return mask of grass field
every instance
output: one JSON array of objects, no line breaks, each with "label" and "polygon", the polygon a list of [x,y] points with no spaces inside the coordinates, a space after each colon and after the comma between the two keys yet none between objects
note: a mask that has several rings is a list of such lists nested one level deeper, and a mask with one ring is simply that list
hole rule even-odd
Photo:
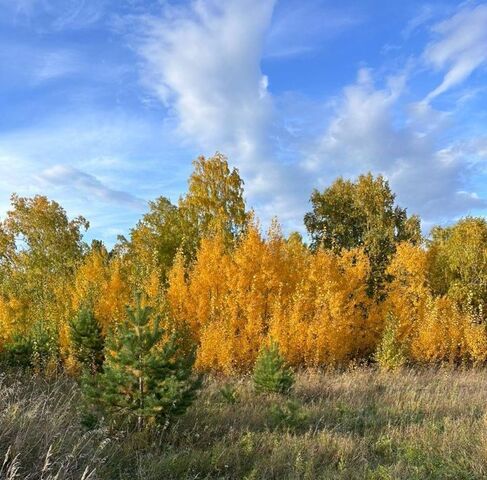
[{"label": "grass field", "polygon": [[207,380],[198,399],[185,416],[162,431],[114,433],[103,427],[86,432],[80,425],[80,399],[77,387],[71,380],[64,378],[48,381],[18,373],[0,374],[0,479],[206,479],[439,479],[483,479],[487,477],[487,370],[444,370],[404,371],[387,375],[367,368],[343,372],[303,372],[298,375],[294,392],[289,396],[255,395],[249,378]]}]

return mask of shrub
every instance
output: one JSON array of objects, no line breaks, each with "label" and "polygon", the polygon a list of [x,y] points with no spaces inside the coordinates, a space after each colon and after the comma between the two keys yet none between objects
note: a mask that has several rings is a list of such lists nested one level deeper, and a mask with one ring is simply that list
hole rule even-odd
[{"label": "shrub", "polygon": [[407,358],[404,346],[400,342],[397,334],[398,328],[397,323],[397,319],[393,314],[389,313],[387,317],[384,331],[381,340],[375,353],[375,359],[381,369],[388,370],[395,370],[405,365],[407,361]]},{"label": "shrub", "polygon": [[17,334],[13,336],[11,340],[4,345],[1,360],[7,365],[12,367],[29,368],[33,368],[39,373],[45,373],[56,369],[59,361],[59,351],[58,338],[56,332],[48,328],[41,322],[37,322],[32,328],[30,334],[24,335]]},{"label": "shrub", "polygon": [[59,365],[59,344],[57,331],[51,326],[46,324],[42,321],[38,321],[32,328],[31,336],[33,348],[32,359],[32,365],[37,372],[47,373],[55,371]]},{"label": "shrub", "polygon": [[279,351],[278,345],[273,342],[268,346],[263,348],[259,354],[254,367],[253,379],[256,391],[260,393],[265,392],[286,393],[291,389],[294,383],[294,376],[292,370],[285,365],[285,362]]},{"label": "shrub", "polygon": [[276,403],[271,405],[269,414],[271,426],[275,428],[282,427],[292,429],[300,428],[308,417],[298,402],[294,400],[289,400],[283,405],[281,405]]}]

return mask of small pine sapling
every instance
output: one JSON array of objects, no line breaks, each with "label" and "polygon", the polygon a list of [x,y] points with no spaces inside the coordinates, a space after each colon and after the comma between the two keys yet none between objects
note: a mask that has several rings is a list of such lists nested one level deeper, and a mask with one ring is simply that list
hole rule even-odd
[{"label": "small pine sapling", "polygon": [[254,367],[253,378],[255,388],[258,393],[268,392],[281,393],[288,393],[294,384],[294,376],[292,370],[287,367],[276,343],[272,342],[269,346],[264,347],[259,354]]},{"label": "small pine sapling", "polygon": [[0,358],[1,362],[6,364],[7,366],[14,367],[27,368],[32,367],[34,348],[32,340],[29,336],[23,336],[18,334],[13,336],[13,338],[3,346],[2,354]]},{"label": "small pine sapling", "polygon": [[308,418],[307,414],[303,409],[298,401],[289,399],[282,405],[276,402],[270,406],[269,415],[270,426],[274,428],[281,427],[292,430],[302,428]]},{"label": "small pine sapling", "polygon": [[32,359],[32,363],[35,371],[39,373],[48,374],[54,373],[58,370],[60,361],[59,340],[57,328],[43,321],[39,321],[34,324],[30,336],[33,348]]},{"label": "small pine sapling", "polygon": [[238,392],[236,388],[231,384],[227,383],[220,388],[219,391],[220,396],[223,401],[228,404],[233,404],[237,403],[238,399]]},{"label": "small pine sapling", "polygon": [[85,372],[95,374],[101,370],[104,362],[104,338],[101,327],[90,308],[83,307],[69,324],[69,332],[74,356]]},{"label": "small pine sapling", "polygon": [[193,401],[202,380],[194,377],[192,370],[194,362],[194,353],[188,354],[183,353],[180,339],[177,334],[169,335],[161,328],[157,317],[151,322],[152,308],[142,305],[140,293],[133,308],[127,307],[127,320],[108,336],[103,371],[94,377],[86,380],[84,389],[87,399],[92,406],[99,409],[116,419],[135,420],[139,429],[150,423],[164,424],[170,417],[183,414]]}]

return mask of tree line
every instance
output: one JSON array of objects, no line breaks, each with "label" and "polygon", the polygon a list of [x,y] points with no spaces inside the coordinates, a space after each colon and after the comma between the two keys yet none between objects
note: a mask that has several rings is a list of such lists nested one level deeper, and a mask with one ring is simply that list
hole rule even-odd
[{"label": "tree line", "polygon": [[[143,306],[150,306],[164,332],[162,339],[177,333],[177,348],[194,356],[196,370],[229,373],[250,371],[264,346],[276,345],[288,364],[297,367],[340,366],[353,361],[376,362],[388,369],[407,363],[431,363],[478,364],[487,361],[487,339],[485,305],[487,298],[487,220],[468,216],[447,227],[434,227],[427,239],[421,235],[420,219],[399,206],[385,178],[367,173],[352,181],[339,178],[324,190],[311,193],[311,210],[303,217],[309,241],[296,232],[284,235],[276,219],[264,235],[255,214],[245,204],[243,182],[237,169],[230,168],[226,157],[218,153],[210,158],[198,157],[188,183],[188,192],[175,204],[163,196],[149,203],[148,211],[126,237],[121,237],[110,251],[100,240],[86,244],[82,238],[90,223],[82,217],[70,219],[59,204],[43,196],[28,198],[12,195],[10,209],[0,223],[0,356],[5,362],[28,365],[44,372],[60,368],[79,375],[85,356],[93,366],[102,364],[106,337],[116,346],[117,332],[124,332],[128,305],[134,305],[134,292],[138,292]],[[86,356],[80,348],[80,336],[90,337],[99,357]]]}]

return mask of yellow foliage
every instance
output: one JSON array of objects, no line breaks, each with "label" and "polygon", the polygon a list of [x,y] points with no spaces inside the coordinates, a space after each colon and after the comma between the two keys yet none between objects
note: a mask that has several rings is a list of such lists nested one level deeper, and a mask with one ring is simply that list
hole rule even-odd
[{"label": "yellow foliage", "polygon": [[363,355],[372,351],[377,341],[379,326],[375,315],[368,315],[371,303],[366,293],[366,280],[369,270],[369,263],[364,253],[358,249],[345,252],[340,256],[328,251],[322,250],[311,256],[307,271],[290,300],[285,302],[282,297],[275,303],[271,332],[272,337],[278,342],[285,357],[291,364],[312,366],[343,363],[357,355]]},{"label": "yellow foliage", "polygon": [[278,342],[284,355],[289,362],[296,365],[338,364],[359,355],[367,355],[373,351],[380,335],[381,321],[366,292],[366,280],[369,273],[369,262],[363,251],[357,249],[338,255],[328,251],[320,251],[313,255],[301,242],[285,240],[275,222],[265,239],[260,235],[258,226],[251,223],[235,249],[226,251],[223,239],[218,236],[204,239],[192,268],[185,270],[182,255],[177,258],[170,274],[167,295],[172,314],[178,322],[188,325],[198,345],[197,367],[202,370],[212,369],[225,372],[246,371],[252,368],[261,346],[272,338]]},{"label": "yellow foliage", "polygon": [[481,364],[487,361],[487,334],[486,325],[483,323],[468,322],[465,328],[465,340],[468,350],[470,358],[475,364]]},{"label": "yellow foliage", "polygon": [[4,297],[0,297],[0,347],[11,339],[14,334],[26,334],[28,331],[28,326],[24,319],[29,306],[26,302],[16,298],[5,299]]},{"label": "yellow foliage", "polygon": [[169,275],[169,284],[167,295],[172,314],[178,322],[188,325],[195,339],[199,344],[197,367],[203,370],[212,369],[228,372],[238,370],[248,370],[253,364],[260,349],[268,334],[273,306],[277,298],[283,295],[290,296],[304,272],[298,265],[303,265],[309,254],[305,247],[285,240],[280,232],[278,225],[274,223],[266,241],[261,237],[257,224],[251,224],[233,251],[226,250],[223,235],[217,235],[203,239],[194,264],[189,273],[185,271],[182,255],[178,257]]},{"label": "yellow foliage", "polygon": [[126,307],[130,301],[131,295],[130,288],[124,278],[123,267],[121,260],[116,258],[110,262],[106,281],[102,286],[100,296],[95,303],[94,308],[95,317],[100,321],[102,328],[105,332],[111,326],[120,323],[125,319],[126,311]]},{"label": "yellow foliage", "polygon": [[124,278],[122,261],[117,257],[110,260],[107,253],[104,249],[94,249],[85,257],[84,261],[77,271],[72,291],[72,314],[75,314],[84,305],[88,306],[93,309],[94,314],[100,323],[105,334],[111,326],[122,321],[125,315],[125,308],[130,298],[130,293],[127,282]]},{"label": "yellow foliage", "polygon": [[166,294],[167,300],[170,306],[172,315],[174,321],[181,326],[185,324],[188,320],[188,309],[190,301],[188,287],[186,280],[186,271],[183,251],[180,250],[176,255],[173,266],[168,275],[168,286]]},{"label": "yellow foliage", "polygon": [[[42,329],[54,338],[66,368],[75,371],[70,345],[69,322],[83,306],[91,308],[104,334],[125,318],[125,308],[136,289],[142,292],[146,301],[161,315],[169,311],[169,326],[189,333],[188,338],[197,344],[196,366],[200,371],[245,372],[251,369],[263,345],[276,341],[282,354],[291,365],[309,367],[346,364],[352,360],[372,358],[383,336],[386,318],[394,318],[394,334],[403,355],[413,362],[483,363],[487,361],[487,327],[484,319],[487,223],[469,219],[454,230],[437,230],[430,250],[407,242],[394,245],[381,262],[386,271],[381,270],[381,295],[371,295],[370,280],[375,268],[366,247],[343,249],[308,249],[297,233],[285,238],[277,221],[273,221],[267,235],[262,235],[258,223],[249,218],[242,197],[242,183],[236,171],[230,171],[222,156],[210,160],[200,159],[190,185],[190,196],[178,206],[184,210],[181,217],[168,200],[161,199],[132,234],[132,247],[124,250],[124,243],[110,255],[101,243],[94,243],[88,251],[80,242],[79,221],[70,224],[57,206],[40,198],[32,204],[19,198],[18,215],[10,220],[11,233],[0,238],[0,245],[9,261],[0,266],[0,348],[16,334],[26,335]],[[31,250],[16,249],[14,239],[17,231],[30,234]],[[188,255],[183,240],[193,227],[200,228]],[[42,226],[52,239],[48,256],[37,232]],[[61,219],[66,233],[57,241],[57,226]],[[52,211],[45,220],[37,211]],[[24,217],[33,215],[35,228]],[[57,252],[56,241],[62,246],[63,254]],[[220,199],[221,190],[228,194]]]},{"label": "yellow foliage", "polygon": [[452,300],[445,297],[441,297],[428,300],[424,317],[418,326],[416,334],[412,341],[411,348],[412,357],[415,361],[422,362],[439,362],[446,361],[452,363],[457,363],[468,358],[468,346],[465,339],[465,329],[468,324],[470,319],[459,311]]},{"label": "yellow foliage", "polygon": [[427,284],[427,254],[421,247],[412,245],[408,243],[403,243],[398,246],[395,254],[388,268],[387,273],[392,279],[387,290],[387,298],[380,307],[383,311],[382,318],[385,319],[389,313],[393,314],[397,321],[397,340],[407,348],[419,325],[423,322],[426,312],[427,303],[431,298]]}]

